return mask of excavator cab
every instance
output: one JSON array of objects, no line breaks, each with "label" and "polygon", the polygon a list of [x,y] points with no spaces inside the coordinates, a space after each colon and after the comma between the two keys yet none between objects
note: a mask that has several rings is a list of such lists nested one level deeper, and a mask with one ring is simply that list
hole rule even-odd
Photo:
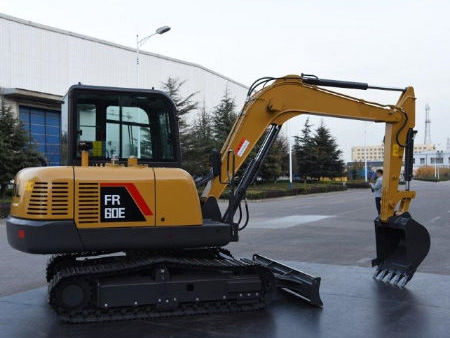
[{"label": "excavator cab", "polygon": [[181,167],[181,161],[177,113],[175,105],[169,96],[159,90],[117,88],[112,87],[88,86],[79,84],[71,86],[63,100],[62,107],[62,135],[61,152],[63,165],[81,165],[81,152],[80,143],[88,142],[92,143],[92,148],[88,150],[90,164],[101,165],[109,162],[112,158],[116,158],[118,163],[125,164],[130,157],[136,157],[140,164],[144,164],[152,167]]}]

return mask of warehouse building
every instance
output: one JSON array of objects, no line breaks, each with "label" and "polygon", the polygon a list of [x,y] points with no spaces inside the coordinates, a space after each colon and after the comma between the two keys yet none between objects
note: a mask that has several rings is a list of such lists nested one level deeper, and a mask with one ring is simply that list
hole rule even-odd
[{"label": "warehouse building", "polygon": [[[6,15],[0,13],[0,98],[4,100],[23,121],[33,140],[38,146],[39,151],[44,154],[49,165],[57,165],[61,162],[59,150],[61,122],[60,107],[62,98],[71,85],[79,83],[90,85],[125,87],[131,88],[136,87],[136,53],[135,49],[91,37],[38,24]],[[205,104],[206,108],[210,108],[218,104],[226,89],[239,106],[243,104],[247,91],[246,86],[200,65],[156,54],[140,51],[140,88],[158,88],[171,76],[186,82],[182,89],[184,95],[197,92],[196,100]]]}]

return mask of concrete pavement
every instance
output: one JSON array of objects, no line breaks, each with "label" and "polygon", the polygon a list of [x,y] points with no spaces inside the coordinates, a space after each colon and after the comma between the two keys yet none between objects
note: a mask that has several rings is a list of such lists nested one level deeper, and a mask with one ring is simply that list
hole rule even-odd
[{"label": "concrete pavement", "polygon": [[[230,244],[229,248],[236,256],[249,256],[257,252],[275,259],[295,261],[369,267],[371,259],[375,257],[375,249],[373,223],[376,213],[373,198],[369,190],[352,189],[344,192],[339,192],[282,198],[249,203],[251,217],[249,225],[240,235],[240,242]],[[431,235],[431,252],[420,267],[418,271],[450,275],[450,218],[450,182],[435,183],[414,181],[411,188],[417,190],[417,197],[412,204],[411,213],[415,219],[427,227]],[[22,291],[45,285],[45,267],[48,256],[26,254],[12,249],[7,242],[4,221],[0,221],[0,297]],[[221,202],[222,208],[227,204]]]},{"label": "concrete pavement", "polygon": [[[240,242],[229,245],[230,250],[236,254],[246,256],[256,252],[277,259],[297,261],[369,267],[371,259],[375,257],[375,241],[373,220],[376,216],[375,204],[370,190],[360,189],[352,189],[344,192],[338,192],[282,198],[250,203],[249,206],[251,218],[248,227],[241,233]],[[431,236],[431,251],[417,271],[441,274],[450,274],[450,201],[450,182],[434,183],[430,182],[412,181],[411,189],[417,191],[417,197],[412,203],[410,212],[415,219],[427,228]]]},{"label": "concrete pavement", "polygon": [[450,287],[450,276],[421,273],[416,274],[414,282],[409,283],[407,288],[401,289],[371,280],[372,271],[368,268],[311,263],[283,262],[290,266],[322,276],[321,295],[324,304],[323,308],[313,307],[286,293],[279,292],[265,310],[257,311],[146,319],[127,321],[70,325],[62,323],[47,303],[47,291],[45,287],[35,289],[0,298],[0,331],[2,337],[26,338],[31,337],[93,337],[97,338],[126,337],[207,337],[222,338],[243,337],[248,338],[271,337],[299,337],[372,338],[389,337],[420,338],[424,337],[443,338],[449,337],[450,298],[447,291]]}]

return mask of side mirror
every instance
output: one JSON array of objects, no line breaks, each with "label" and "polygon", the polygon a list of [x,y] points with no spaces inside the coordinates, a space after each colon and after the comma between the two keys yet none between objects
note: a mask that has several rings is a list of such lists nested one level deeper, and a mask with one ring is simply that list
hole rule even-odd
[{"label": "side mirror", "polygon": [[216,177],[220,175],[222,162],[220,153],[216,150],[215,149],[212,151],[211,158],[211,164],[212,168],[213,176]]}]

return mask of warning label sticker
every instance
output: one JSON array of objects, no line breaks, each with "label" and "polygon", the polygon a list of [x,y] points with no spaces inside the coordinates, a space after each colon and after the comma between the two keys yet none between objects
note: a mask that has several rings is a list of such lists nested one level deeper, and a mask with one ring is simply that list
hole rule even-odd
[{"label": "warning label sticker", "polygon": [[235,152],[237,156],[242,157],[244,153],[248,147],[250,143],[247,139],[243,138],[237,147],[236,146]]}]

